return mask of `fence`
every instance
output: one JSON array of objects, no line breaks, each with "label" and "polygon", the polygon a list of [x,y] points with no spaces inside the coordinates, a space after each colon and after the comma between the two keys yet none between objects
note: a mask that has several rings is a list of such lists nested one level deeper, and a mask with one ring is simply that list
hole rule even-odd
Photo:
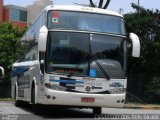
[{"label": "fence", "polygon": [[4,82],[0,81],[0,98],[10,98],[11,96],[11,84],[9,80],[7,81],[2,81]]},{"label": "fence", "polygon": [[150,72],[151,73],[143,73],[131,72],[130,74],[129,72],[128,78],[127,91],[127,95],[128,101],[133,102],[133,101],[135,102],[152,103],[158,103],[159,105],[160,101],[160,75],[158,75],[154,73]]}]

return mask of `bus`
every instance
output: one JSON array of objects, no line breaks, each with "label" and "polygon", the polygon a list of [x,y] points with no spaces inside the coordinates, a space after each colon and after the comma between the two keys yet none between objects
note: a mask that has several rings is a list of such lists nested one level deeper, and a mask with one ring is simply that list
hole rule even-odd
[{"label": "bus", "polygon": [[4,68],[0,66],[0,70],[1,70],[0,76],[4,77]]},{"label": "bus", "polygon": [[127,83],[127,52],[129,40],[132,45],[132,57],[140,57],[140,42],[138,37],[135,33],[126,33],[125,22],[123,16],[118,13],[113,11],[96,8],[77,6],[70,6],[52,5],[45,8],[23,36],[21,40],[24,41],[35,41],[35,45],[20,59],[13,64],[12,75],[12,96],[16,101],[16,105],[19,106],[24,102],[32,104],[35,113],[39,113],[40,107],[48,105],[83,108],[90,108],[93,110],[93,114],[102,114],[102,107],[123,107],[125,102]]}]

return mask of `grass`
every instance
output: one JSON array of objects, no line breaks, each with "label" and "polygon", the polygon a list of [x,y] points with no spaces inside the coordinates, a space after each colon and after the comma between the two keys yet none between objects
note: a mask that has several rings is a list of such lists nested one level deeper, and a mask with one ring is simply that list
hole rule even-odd
[{"label": "grass", "polygon": [[0,98],[0,101],[16,101],[12,98]]}]

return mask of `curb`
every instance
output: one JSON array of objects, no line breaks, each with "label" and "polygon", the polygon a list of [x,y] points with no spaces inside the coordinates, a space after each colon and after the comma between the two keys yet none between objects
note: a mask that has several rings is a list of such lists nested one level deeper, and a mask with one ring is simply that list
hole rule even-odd
[{"label": "curb", "polygon": [[160,105],[143,105],[129,104],[125,104],[123,108],[134,109],[142,109],[155,110],[160,110]]}]

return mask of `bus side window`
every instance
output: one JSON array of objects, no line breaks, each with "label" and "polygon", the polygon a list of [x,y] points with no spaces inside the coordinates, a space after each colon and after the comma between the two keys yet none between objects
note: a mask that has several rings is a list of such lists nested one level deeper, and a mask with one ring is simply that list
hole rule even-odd
[{"label": "bus side window", "polygon": [[31,60],[30,57],[28,57],[24,60],[26,61],[30,61]]},{"label": "bus side window", "polygon": [[36,60],[36,55],[34,53],[32,56],[32,60]]},{"label": "bus side window", "polygon": [[38,57],[37,53],[37,49],[35,48],[32,49],[32,50],[28,52],[25,56],[25,58],[24,62],[37,60],[38,59],[37,55]]}]

